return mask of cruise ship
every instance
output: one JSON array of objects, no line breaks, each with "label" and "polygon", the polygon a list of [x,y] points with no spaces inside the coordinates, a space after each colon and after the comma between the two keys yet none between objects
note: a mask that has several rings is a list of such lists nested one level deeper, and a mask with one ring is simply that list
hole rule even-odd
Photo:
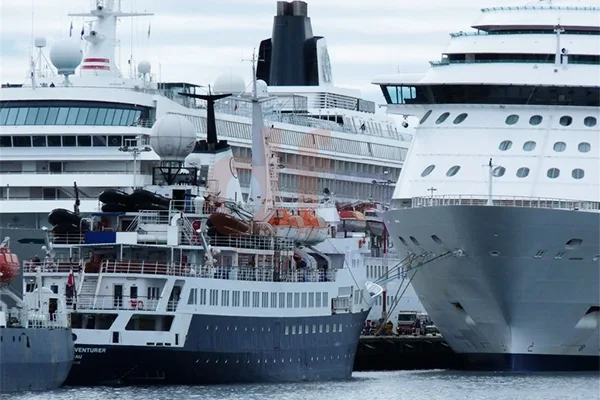
[{"label": "cruise ship", "polygon": [[[147,145],[151,127],[156,119],[168,114],[181,115],[193,122],[199,138],[206,136],[206,102],[179,94],[192,94],[209,91],[194,83],[172,82],[157,82],[148,61],[139,61],[134,77],[121,73],[116,62],[117,19],[150,14],[122,12],[112,0],[99,0],[95,9],[87,13],[69,15],[90,19],[82,34],[53,43],[49,52],[50,66],[46,61],[46,40],[40,37],[35,40],[37,55],[32,61],[28,81],[15,84],[3,84],[0,98],[0,228],[40,228],[45,226],[48,213],[55,208],[70,208],[77,196],[81,212],[96,210],[98,195],[107,188],[139,187],[152,183],[152,167],[160,159]],[[284,199],[290,201],[315,201],[326,191],[343,203],[370,199],[389,202],[412,137],[412,127],[382,113],[376,113],[375,103],[361,98],[358,91],[335,87],[325,38],[313,34],[306,3],[301,1],[285,2],[278,2],[271,38],[260,41],[257,70],[260,87],[265,86],[271,98],[263,107],[265,123],[276,131],[271,144],[280,161],[279,188]],[[212,94],[233,93],[230,97],[215,104],[218,131],[231,144],[245,199],[250,186],[251,143],[251,107],[249,86],[242,77],[225,72],[209,87]],[[12,236],[14,251],[18,253],[21,233],[5,231],[3,235]]]},{"label": "cruise ship", "polygon": [[380,86],[388,104],[387,112],[420,117],[420,123],[395,190],[390,210],[383,217],[397,251],[406,256],[414,253],[423,259],[408,272],[413,286],[427,312],[454,351],[463,356],[466,368],[516,370],[598,370],[600,363],[600,130],[600,8],[584,1],[533,1],[523,6],[483,8],[471,30],[451,34],[450,44],[439,61],[433,61],[427,73],[417,79],[399,75],[375,77],[373,83]]}]

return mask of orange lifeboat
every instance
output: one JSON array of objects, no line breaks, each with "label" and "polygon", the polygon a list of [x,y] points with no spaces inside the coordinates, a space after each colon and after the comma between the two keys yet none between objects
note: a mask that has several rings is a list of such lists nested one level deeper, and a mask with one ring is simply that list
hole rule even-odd
[{"label": "orange lifeboat", "polygon": [[323,218],[315,215],[313,211],[309,210],[300,210],[299,213],[302,218],[305,225],[307,229],[307,237],[304,243],[308,245],[312,245],[317,244],[323,242],[327,238],[329,230],[327,224]]},{"label": "orange lifeboat", "polygon": [[303,219],[299,216],[290,214],[286,209],[278,209],[272,217],[270,218],[269,223],[275,230],[278,237],[282,237],[291,239],[297,242],[305,242],[307,235],[307,230]]},{"label": "orange lifeboat", "polygon": [[352,210],[339,210],[340,223],[341,229],[347,232],[364,232],[367,227],[366,219],[364,215],[360,212]]},{"label": "orange lifeboat", "polygon": [[8,284],[11,280],[19,274],[20,266],[19,260],[17,256],[11,252],[10,248],[5,243],[0,244],[0,285]]}]

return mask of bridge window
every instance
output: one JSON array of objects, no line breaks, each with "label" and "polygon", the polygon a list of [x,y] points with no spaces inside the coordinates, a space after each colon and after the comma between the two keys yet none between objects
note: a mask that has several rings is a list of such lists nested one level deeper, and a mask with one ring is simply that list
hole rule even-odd
[{"label": "bridge window", "polygon": [[468,114],[466,113],[461,113],[454,119],[453,124],[459,124],[461,123],[467,118]]},{"label": "bridge window", "polygon": [[543,117],[539,115],[535,115],[531,117],[530,118],[529,123],[534,126],[540,125],[543,120]]},{"label": "bridge window", "polygon": [[429,165],[429,166],[425,168],[421,174],[421,177],[425,177],[429,175],[435,168],[435,165]]},{"label": "bridge window", "polygon": [[504,140],[506,141],[502,141],[499,146],[499,150],[503,151],[507,151],[508,150],[512,147],[512,141],[508,140]]},{"label": "bridge window", "polygon": [[492,170],[492,175],[495,177],[500,177],[504,175],[506,170],[504,167],[500,166],[496,167]]},{"label": "bridge window", "polygon": [[590,151],[591,150],[591,146],[590,143],[585,142],[581,142],[580,144],[579,142],[578,148],[579,152],[586,153]]},{"label": "bridge window", "polygon": [[459,171],[461,167],[457,165],[455,165],[448,170],[446,174],[449,177],[451,177],[457,174]]},{"label": "bridge window", "polygon": [[25,125],[85,125],[118,126],[129,126],[134,125],[142,115],[142,110],[138,109],[126,109],[103,107],[46,107],[40,106],[18,107],[5,102],[4,104],[0,104],[0,126]]},{"label": "bridge window", "polygon": [[444,122],[448,117],[451,114],[448,112],[444,112],[444,113],[440,115],[436,121],[436,124],[440,124]]},{"label": "bridge window", "polygon": [[597,120],[595,117],[589,116],[584,119],[584,125],[588,127],[592,127],[596,126],[597,122]]},{"label": "bridge window", "polygon": [[562,116],[559,121],[559,123],[563,126],[569,126],[572,124],[573,118],[569,116]]},{"label": "bridge window", "polygon": [[536,146],[536,142],[532,141],[528,141],[524,143],[523,148],[524,151],[532,151],[534,150]]},{"label": "bridge window", "polygon": [[560,176],[560,170],[556,168],[550,168],[552,169],[548,169],[547,174],[548,178],[554,179]]},{"label": "bridge window", "polygon": [[515,114],[511,114],[513,115],[510,115],[506,118],[505,123],[508,125],[513,125],[517,123],[519,119],[519,116]]},{"label": "bridge window", "polygon": [[388,86],[388,93],[394,104],[402,104],[407,103],[411,100],[416,99],[416,88],[407,86]]},{"label": "bridge window", "polygon": [[577,168],[578,169],[573,169],[572,173],[572,177],[575,179],[582,179],[585,175],[585,174],[584,170]]},{"label": "bridge window", "polygon": [[516,174],[518,178],[524,178],[528,176],[530,171],[530,169],[526,167],[522,167],[517,170]]},{"label": "bridge window", "polygon": [[558,152],[562,152],[565,151],[567,146],[565,142],[559,141],[560,142],[556,142],[553,147],[554,151]]}]

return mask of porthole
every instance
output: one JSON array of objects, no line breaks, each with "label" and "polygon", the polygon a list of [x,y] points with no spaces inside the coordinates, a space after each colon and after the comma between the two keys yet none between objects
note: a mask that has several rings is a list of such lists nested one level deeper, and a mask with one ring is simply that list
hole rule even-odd
[{"label": "porthole", "polygon": [[584,119],[584,125],[588,127],[592,127],[596,126],[597,122],[597,120],[595,117],[589,116]]},{"label": "porthole", "polygon": [[572,177],[575,179],[582,179],[585,175],[585,173],[583,169],[577,168],[572,170]]},{"label": "porthole", "polygon": [[519,178],[524,178],[528,176],[530,171],[530,169],[526,167],[522,167],[517,170],[516,175]]},{"label": "porthole", "polygon": [[444,112],[444,113],[440,115],[436,121],[436,124],[440,124],[442,123],[449,117],[450,113],[448,112]]},{"label": "porthole", "polygon": [[420,242],[414,237],[413,236],[409,236],[409,238],[415,245],[420,246],[421,246]]},{"label": "porthole", "polygon": [[429,166],[425,168],[421,174],[421,177],[425,177],[429,175],[435,168],[435,165],[429,165]]},{"label": "porthole", "polygon": [[590,151],[591,150],[591,146],[590,143],[585,142],[581,142],[580,144],[579,142],[578,148],[579,152],[586,153]]},{"label": "porthole", "polygon": [[467,118],[468,114],[466,113],[461,113],[454,119],[453,124],[459,124],[461,123]]},{"label": "porthole", "polygon": [[549,170],[548,168],[547,174],[548,178],[554,179],[558,177],[560,174],[560,170],[556,168],[550,168]]},{"label": "porthole", "polygon": [[531,117],[530,118],[529,123],[534,126],[541,124],[543,117],[539,115],[535,115]]},{"label": "porthole", "polygon": [[505,151],[509,150],[512,146],[512,141],[508,140],[507,140],[500,142],[499,148],[501,151]]},{"label": "porthole", "polygon": [[562,152],[565,151],[566,147],[566,143],[564,142],[558,141],[560,142],[556,142],[553,147],[554,151],[558,152]]},{"label": "porthole", "polygon": [[524,143],[523,148],[524,151],[532,151],[534,150],[536,146],[536,142],[532,141],[528,141]]},{"label": "porthole", "polygon": [[404,246],[408,247],[408,243],[406,241],[403,237],[399,236],[399,239]]},{"label": "porthole", "polygon": [[508,125],[513,125],[517,123],[519,119],[519,116],[515,114],[511,114],[513,115],[510,115],[506,118],[505,123]]},{"label": "porthole", "polygon": [[569,126],[572,124],[573,120],[574,119],[570,116],[562,116],[559,121],[559,123],[563,126]]},{"label": "porthole", "polygon": [[506,170],[505,168],[501,166],[496,166],[492,171],[492,175],[495,177],[500,177],[504,175]]},{"label": "porthole", "polygon": [[426,112],[421,119],[419,123],[422,124],[427,120],[432,113],[432,110],[430,110]]},{"label": "porthole", "polygon": [[457,165],[455,165],[448,170],[446,174],[449,177],[451,177],[457,174],[459,171],[461,167]]}]

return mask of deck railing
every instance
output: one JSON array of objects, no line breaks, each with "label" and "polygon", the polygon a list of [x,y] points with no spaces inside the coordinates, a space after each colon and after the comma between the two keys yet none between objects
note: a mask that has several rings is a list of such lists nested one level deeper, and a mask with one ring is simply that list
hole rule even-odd
[{"label": "deck railing", "polygon": [[147,311],[156,311],[159,300],[158,298],[138,297],[123,296],[119,298],[112,295],[97,295],[99,296],[81,294],[77,296],[77,301],[69,305],[70,309],[83,311],[88,310],[114,310]]},{"label": "deck railing", "polygon": [[70,327],[70,313],[56,312],[52,313],[40,311],[21,309],[10,309],[6,314],[7,327],[18,327],[41,328],[65,328]]},{"label": "deck railing", "polygon": [[[563,199],[511,196],[492,196],[492,203],[494,206],[511,207],[518,207],[541,208],[599,212],[600,210],[600,202]],[[427,207],[450,206],[473,205],[479,205],[484,206],[488,204],[488,196],[480,195],[470,195],[449,195],[420,197],[404,200],[397,199],[392,202],[392,208],[406,208]]]}]

